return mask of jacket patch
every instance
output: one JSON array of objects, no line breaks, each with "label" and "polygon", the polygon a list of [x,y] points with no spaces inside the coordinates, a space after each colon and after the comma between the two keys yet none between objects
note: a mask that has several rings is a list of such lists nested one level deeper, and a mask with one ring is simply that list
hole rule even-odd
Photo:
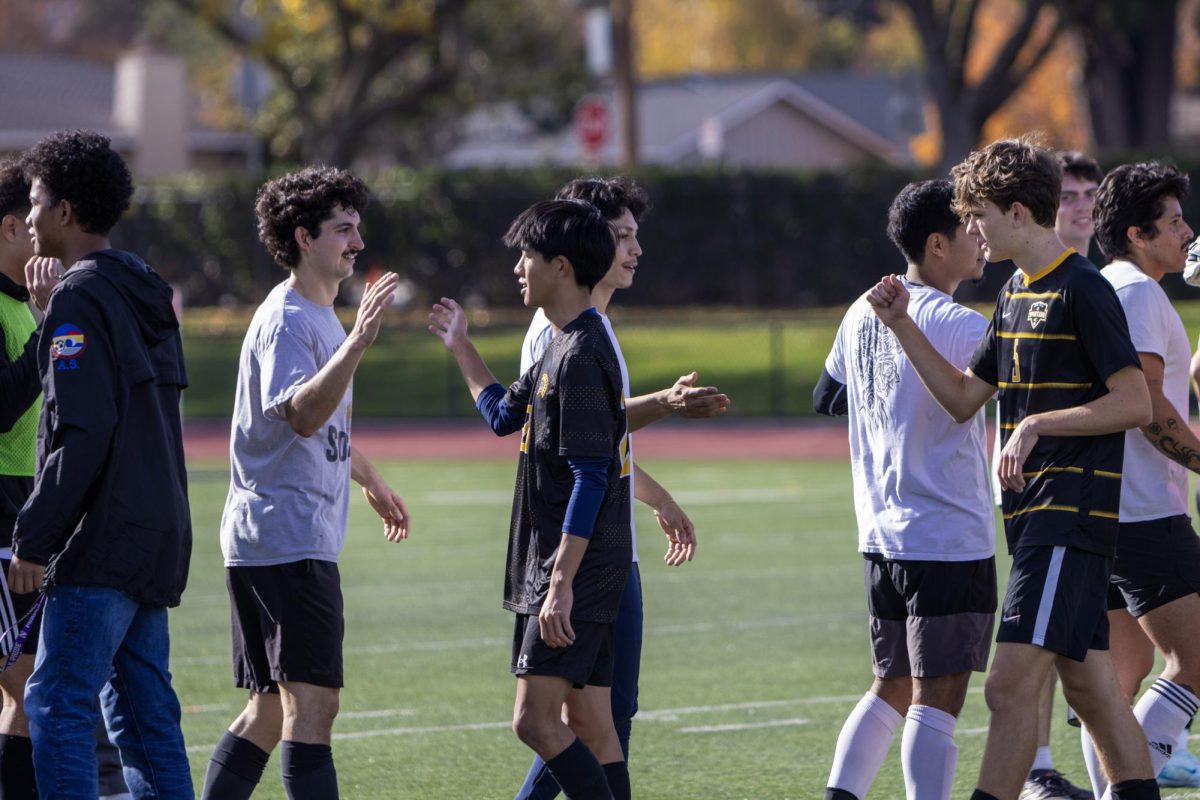
[{"label": "jacket patch", "polygon": [[86,349],[86,336],[78,326],[67,323],[60,326],[54,331],[51,342],[51,357],[58,369],[79,369],[76,361]]}]

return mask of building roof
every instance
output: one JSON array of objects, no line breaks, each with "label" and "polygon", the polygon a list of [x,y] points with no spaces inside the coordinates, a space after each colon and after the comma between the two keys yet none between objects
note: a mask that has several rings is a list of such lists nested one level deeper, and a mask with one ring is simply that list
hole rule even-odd
[{"label": "building roof", "polygon": [[[910,160],[907,141],[923,127],[919,86],[914,78],[852,73],[812,73],[717,76],[694,75],[642,83],[637,93],[640,159],[650,163],[673,163],[696,151],[703,126],[713,120],[728,131],[774,104],[783,102],[870,155],[901,164]],[[580,153],[576,137],[570,127],[550,134],[539,134],[510,107],[482,111],[466,123],[463,143],[449,154],[447,161],[453,166],[578,162]],[[616,145],[612,141],[600,155],[600,161],[616,160]]]}]

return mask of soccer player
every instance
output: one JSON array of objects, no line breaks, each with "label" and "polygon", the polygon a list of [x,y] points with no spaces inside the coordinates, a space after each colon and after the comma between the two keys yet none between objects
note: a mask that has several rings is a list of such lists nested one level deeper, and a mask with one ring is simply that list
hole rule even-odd
[{"label": "soccer player", "polygon": [[353,328],[347,336],[332,307],[341,283],[351,276],[364,244],[359,232],[359,216],[369,199],[367,187],[347,171],[314,166],[270,181],[259,190],[256,203],[259,237],[288,278],[273,289],[255,313],[242,345],[231,435],[231,481],[220,532],[232,612],[233,661],[236,686],[250,691],[248,704],[217,745],[209,763],[202,797],[221,800],[249,799],[276,744],[282,739],[281,774],[289,798],[335,799],[339,792],[330,743],[343,680],[343,604],[337,560],[346,534],[350,479],[359,483],[368,502],[383,521],[385,538],[393,543],[408,537],[410,516],[402,500],[351,442],[352,377],[365,351],[376,338],[399,277],[389,272],[365,289]]},{"label": "soccer player", "polygon": [[98,693],[107,727],[120,751],[126,781],[135,797],[193,797],[189,767],[180,726],[180,707],[169,676],[168,608],[178,604],[186,583],[191,549],[191,531],[179,404],[187,380],[171,288],[136,255],[112,249],[108,235],[128,205],[133,190],[130,172],[107,138],[90,131],[65,131],[46,137],[25,154],[21,163],[31,184],[28,223],[37,256],[59,259],[69,269],[50,297],[36,348],[43,395],[35,482],[15,524],[8,586],[16,593],[44,591],[44,607],[36,660],[25,694],[38,788],[43,798],[98,796],[95,730],[99,720]]},{"label": "soccer player", "polygon": [[[20,624],[33,609],[35,594],[11,594],[4,578],[11,560],[11,537],[17,515],[32,489],[35,463],[37,418],[40,410],[40,386],[36,358],[36,325],[27,304],[30,296],[25,286],[24,266],[34,257],[32,241],[24,220],[30,208],[29,184],[18,161],[0,162],[0,431],[0,539],[0,626],[5,632],[0,638],[0,659],[8,659]],[[23,706],[24,685],[32,671],[37,644],[36,624],[24,643],[24,651],[9,668],[0,673],[0,690],[3,694],[3,709],[0,713],[0,798],[37,798],[37,793],[28,725]]]},{"label": "soccer player", "polygon": [[868,293],[868,300],[896,336],[931,393],[956,420],[967,421],[999,387],[1003,443],[999,466],[1007,542],[1014,559],[985,693],[991,715],[985,753],[973,800],[1011,800],[1019,796],[1036,748],[1036,705],[1048,671],[1056,666],[1068,701],[1092,731],[1117,800],[1160,796],[1130,708],[1115,692],[1112,662],[1107,651],[1106,591],[1115,551],[1124,431],[1150,422],[1149,394],[1118,300],[1110,285],[1079,254],[1064,249],[1053,228],[1061,186],[1060,170],[1051,153],[1025,140],[1001,140],[973,153],[953,169],[956,211],[968,221],[968,231],[981,237],[988,260],[1011,259],[1019,269],[1000,294],[989,329],[964,372],[938,354],[907,313],[909,291],[896,277],[886,277]]},{"label": "soccer player", "polygon": [[[861,296],[845,314],[813,399],[818,413],[849,414],[852,471],[870,622],[874,683],[846,721],[839,736],[825,798],[829,800],[861,800],[865,798],[906,714],[901,757],[908,798],[949,799],[958,757],[953,735],[972,671],[985,672],[997,605],[994,551],[995,529],[987,471],[986,434],[982,408],[961,425],[946,415],[929,394],[893,336]],[[952,211],[953,188],[948,180],[911,183],[897,195],[888,212],[888,235],[909,263],[902,281],[911,294],[910,313],[932,344],[955,366],[963,368],[988,327],[986,318],[951,299],[960,282],[981,278],[984,262],[979,242]]]},{"label": "soccer player", "polygon": [[[1078,151],[1061,151],[1055,154],[1063,175],[1060,198],[1054,227],[1060,241],[1086,258],[1089,254],[1094,231],[1093,214],[1096,191],[1104,174],[1094,159]],[[1055,800],[1062,797],[1068,800],[1093,800],[1091,791],[1075,786],[1055,767],[1050,747],[1051,721],[1057,680],[1051,670],[1037,707],[1038,721],[1038,744],[1033,764],[1019,800]],[[1113,649],[1118,648],[1118,641],[1128,629],[1116,622],[1110,631]],[[1110,607],[1125,607],[1118,591],[1110,590]],[[996,436],[994,455],[998,461],[1001,436]],[[998,505],[1002,492],[997,482],[995,496]],[[1074,724],[1078,723],[1068,710],[1068,720]],[[1134,623],[1133,634],[1142,636]]]},{"label": "soccer player", "polygon": [[[515,269],[526,307],[541,308],[558,331],[537,363],[504,392],[469,340],[464,312],[456,302],[445,298],[432,309],[430,328],[453,354],[481,413],[499,436],[522,431],[509,544],[504,606],[516,614],[511,667],[518,680],[512,728],[519,738],[542,758],[567,796],[575,800],[622,800],[630,796],[628,771],[613,722],[611,704],[603,693],[571,691],[586,686],[611,687],[613,666],[613,624],[631,566],[630,485],[623,381],[613,343],[589,295],[611,266],[617,249],[610,224],[593,205],[576,199],[536,203],[516,218],[504,238],[506,245],[522,250]],[[565,703],[568,723],[561,717]]]},{"label": "soccer player", "polygon": [[[637,417],[659,418],[671,412],[684,416],[709,416],[725,412],[729,399],[712,387],[694,387],[695,373],[681,378],[671,389],[631,399],[627,366],[606,312],[615,290],[631,287],[642,251],[638,239],[639,225],[649,206],[648,195],[630,177],[618,176],[610,178],[584,178],[573,180],[561,189],[557,199],[582,199],[596,206],[617,231],[617,252],[611,267],[591,292],[592,303],[599,312],[620,363],[630,429],[635,430]],[[614,648],[614,668],[611,692],[608,687],[587,686],[581,691],[610,693],[614,724],[627,762],[632,718],[636,714],[643,624],[643,606],[634,521],[631,507],[632,567],[613,626]],[[628,456],[631,463],[634,496],[651,507],[668,540],[665,562],[674,566],[693,559],[696,537],[691,521],[666,490],[642,469],[634,457],[631,436]],[[541,309],[537,310],[526,334],[521,353],[521,373],[526,372],[541,358],[555,330]],[[559,787],[541,759],[536,756],[516,800],[545,800],[557,796]]]},{"label": "soccer player", "polygon": [[[1193,232],[1183,217],[1180,202],[1189,194],[1188,176],[1155,162],[1119,166],[1106,176],[1097,195],[1096,216],[1098,241],[1111,262],[1102,271],[1121,302],[1149,389],[1154,418],[1149,423],[1126,433],[1120,503],[1120,525],[1112,581],[1124,596],[1129,612],[1165,657],[1165,669],[1133,709],[1150,743],[1150,757],[1156,774],[1164,767],[1200,704],[1195,692],[1200,683],[1200,544],[1188,518],[1188,469],[1200,472],[1200,442],[1187,423],[1190,348],[1185,328],[1159,283],[1166,274],[1183,272]],[[1114,640],[1113,655],[1124,696],[1131,703],[1153,661],[1138,649],[1121,650]],[[1104,794],[1104,777],[1089,759],[1096,796]]]}]

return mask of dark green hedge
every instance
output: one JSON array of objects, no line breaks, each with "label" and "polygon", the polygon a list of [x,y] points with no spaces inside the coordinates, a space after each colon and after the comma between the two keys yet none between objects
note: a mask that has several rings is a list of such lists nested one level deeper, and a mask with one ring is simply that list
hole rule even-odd
[{"label": "dark green hedge", "polygon": [[[723,305],[795,308],[846,304],[884,273],[904,269],[902,260],[885,235],[886,208],[902,184],[929,174],[874,165],[836,173],[642,170],[634,174],[650,193],[655,208],[643,223],[643,256],[636,290],[619,297],[622,305]],[[417,307],[445,294],[490,307],[516,306],[520,302],[511,270],[515,257],[498,242],[512,218],[530,203],[549,196],[577,171],[539,169],[516,171],[387,171],[368,178],[377,199],[366,213],[363,230],[368,249],[360,263],[399,271],[410,281]],[[263,177],[234,174],[144,187],[114,235],[117,244],[141,253],[170,280],[183,288],[190,304],[255,304],[284,273],[271,263],[254,235],[253,196]],[[981,285],[961,289],[962,300],[989,300],[1006,277],[1004,269],[993,269]],[[1168,291],[1182,290],[1181,281],[1169,280]],[[1196,221],[1194,199],[1185,208]]]}]

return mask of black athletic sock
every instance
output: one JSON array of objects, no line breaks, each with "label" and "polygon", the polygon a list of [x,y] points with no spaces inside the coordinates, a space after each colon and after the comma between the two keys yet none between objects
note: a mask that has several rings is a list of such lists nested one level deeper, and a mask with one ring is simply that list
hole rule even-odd
[{"label": "black athletic sock", "polygon": [[614,800],[631,800],[631,788],[627,763],[623,760],[618,762],[612,762],[602,765],[605,777]]},{"label": "black athletic sock", "polygon": [[831,787],[827,787],[825,791],[824,800],[860,800],[856,796],[849,792],[842,789]]},{"label": "black athletic sock", "polygon": [[553,758],[546,761],[547,766],[567,796],[571,800],[610,800],[613,796],[606,781],[605,772],[594,755],[583,743],[580,739],[576,738],[570,746]]},{"label": "black athletic sock", "polygon": [[0,734],[0,798],[7,800],[37,800],[38,796],[32,754],[32,746],[30,738],[11,734]]},{"label": "black athletic sock", "polygon": [[1112,800],[1160,800],[1161,794],[1155,779],[1137,779],[1135,780],[1127,780],[1110,786]]},{"label": "black athletic sock", "polygon": [[330,745],[283,741],[281,749],[281,773],[284,787],[290,800],[335,800],[339,798],[336,772]]},{"label": "black athletic sock", "polygon": [[249,800],[261,778],[270,754],[247,740],[227,730],[215,747],[207,768],[201,800]]},{"label": "black athletic sock", "polygon": [[970,800],[999,800],[996,797],[977,788],[976,788],[971,796]]}]

